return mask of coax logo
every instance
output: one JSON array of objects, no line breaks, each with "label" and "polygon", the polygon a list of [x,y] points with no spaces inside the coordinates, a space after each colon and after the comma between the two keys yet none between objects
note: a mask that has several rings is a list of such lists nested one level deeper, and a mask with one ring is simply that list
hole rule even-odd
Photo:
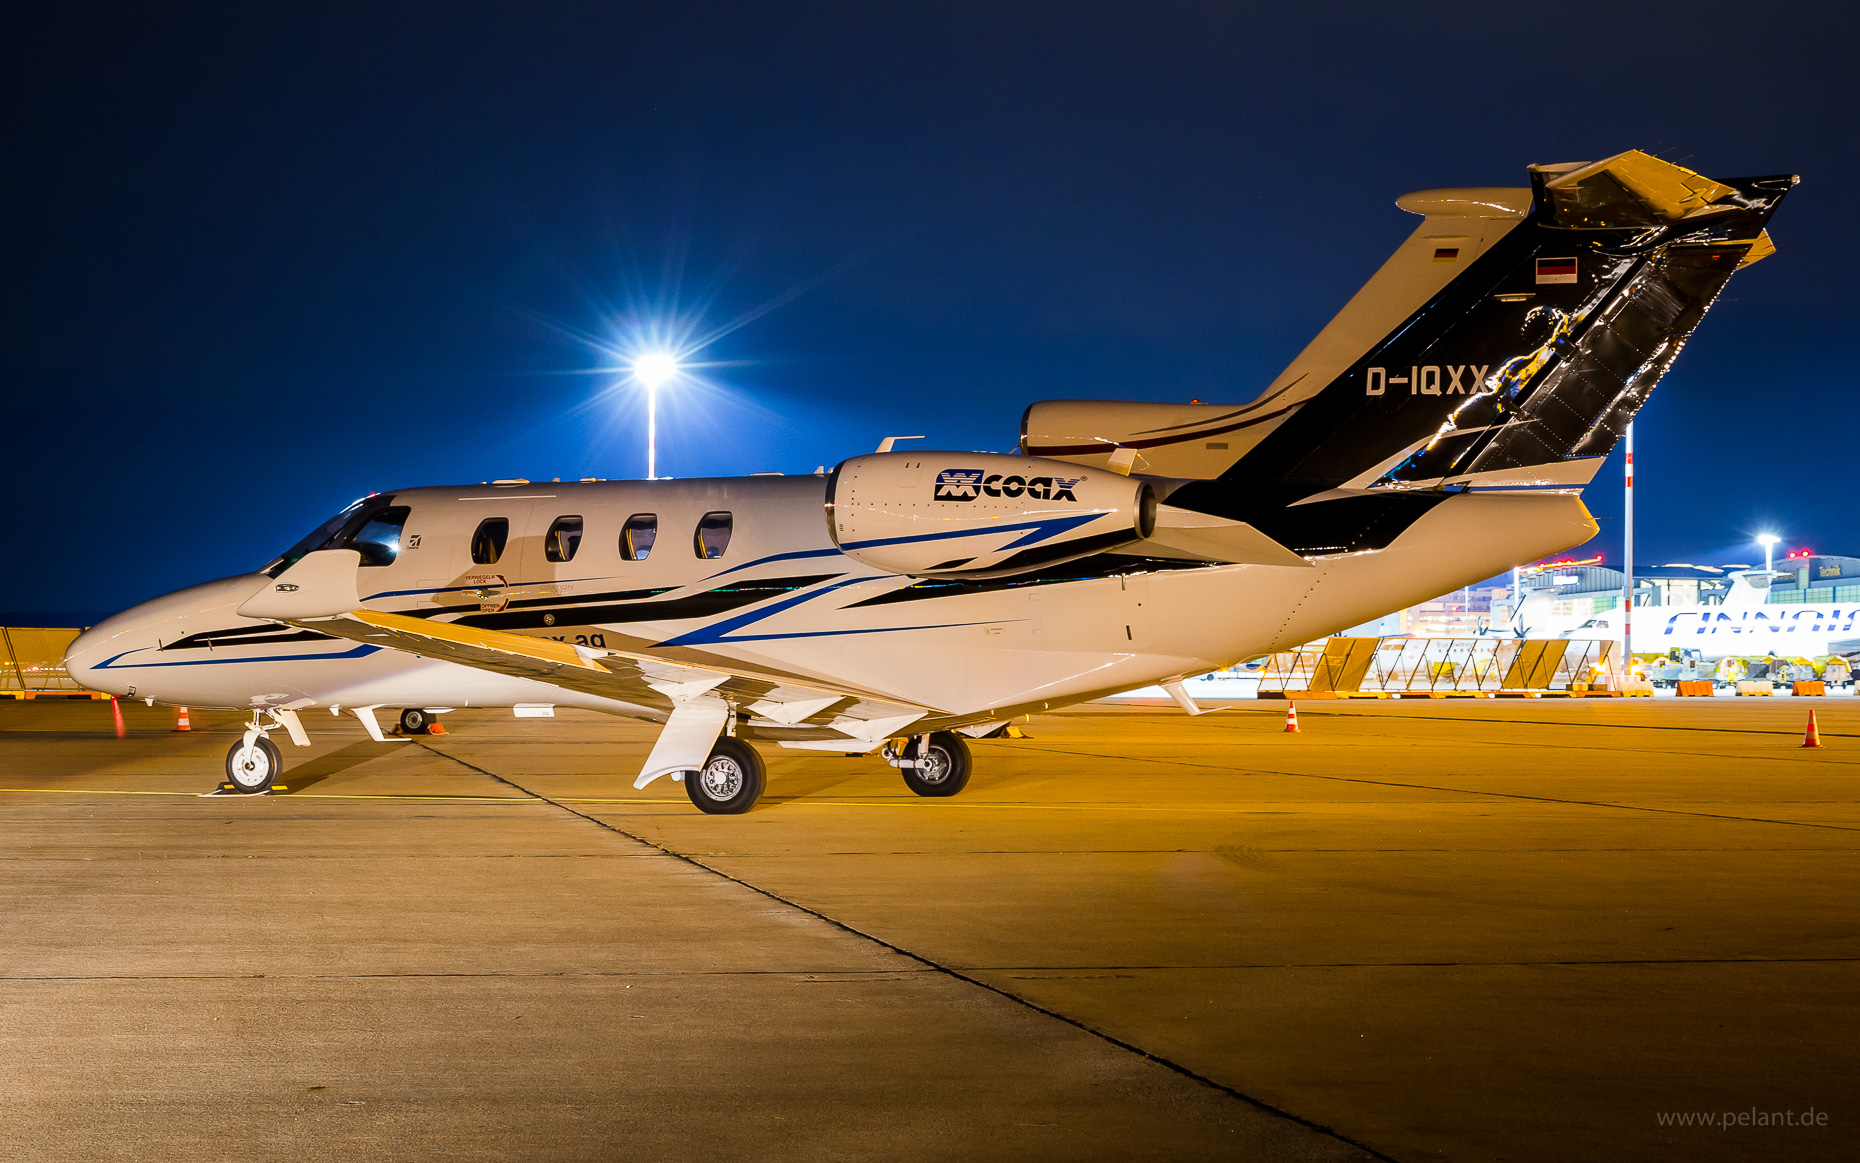
[{"label": "coax logo", "polygon": [[979,495],[1016,498],[1024,495],[1032,499],[1078,502],[1073,490],[1083,478],[1035,477],[1027,478],[1017,475],[985,474],[983,470],[947,469],[939,472],[935,480],[934,499],[941,501],[972,501]]}]

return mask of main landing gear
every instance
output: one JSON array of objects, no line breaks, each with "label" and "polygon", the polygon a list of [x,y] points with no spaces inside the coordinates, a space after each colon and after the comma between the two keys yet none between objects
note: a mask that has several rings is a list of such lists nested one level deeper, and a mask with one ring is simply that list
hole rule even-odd
[{"label": "main landing gear", "polygon": [[746,742],[726,736],[718,739],[703,767],[698,770],[685,772],[682,782],[692,803],[706,814],[740,814],[750,810],[763,792],[766,780],[765,766],[759,754]]},{"label": "main landing gear", "polygon": [[[759,799],[767,782],[764,762],[754,748],[737,738],[719,737],[702,769],[684,772],[682,781],[690,801],[706,814],[739,814],[749,811]],[[893,766],[899,768],[907,787],[919,796],[938,798],[954,796],[965,788],[972,770],[971,755],[966,739],[954,732],[936,732],[907,739],[900,750],[893,742],[885,744],[882,755]]]},{"label": "main landing gear", "polygon": [[899,769],[907,787],[918,796],[942,798],[954,796],[965,788],[971,773],[971,752],[966,740],[958,733],[943,731],[911,738],[900,753],[890,742],[885,745],[883,753],[887,761]]}]

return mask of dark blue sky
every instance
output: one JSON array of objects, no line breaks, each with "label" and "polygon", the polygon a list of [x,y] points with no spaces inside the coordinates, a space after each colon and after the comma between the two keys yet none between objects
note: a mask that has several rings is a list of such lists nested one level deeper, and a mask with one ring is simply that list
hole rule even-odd
[{"label": "dark blue sky", "polygon": [[[1859,252],[1852,9],[1806,5],[1307,5],[1255,14],[1236,4],[666,4],[429,4],[51,9],[13,20],[6,42],[7,134],[0,353],[13,568],[0,572],[0,610],[109,611],[186,583],[254,568],[357,494],[428,482],[643,474],[638,401],[614,393],[586,336],[610,336],[629,305],[673,302],[728,334],[709,347],[714,387],[670,405],[660,471],[678,476],[815,468],[908,432],[945,447],[1008,449],[1028,401],[1064,397],[1250,400],[1415,225],[1392,199],[1421,186],[1525,184],[1524,166],[1643,148],[1711,175],[1803,174],[1772,227],[1780,254],[1739,275],[1641,416],[1641,560],[1749,560],[1748,535],[1766,526],[1824,552],[1856,553],[1852,339]],[[1619,467],[1613,462],[1589,493],[1611,564],[1618,555]]]}]

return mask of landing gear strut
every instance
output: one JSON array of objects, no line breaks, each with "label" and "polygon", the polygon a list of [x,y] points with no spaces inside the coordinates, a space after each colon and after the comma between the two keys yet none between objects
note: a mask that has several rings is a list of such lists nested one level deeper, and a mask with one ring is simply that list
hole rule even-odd
[{"label": "landing gear strut", "polygon": [[728,736],[719,738],[702,768],[684,773],[683,784],[693,804],[706,814],[739,814],[750,811],[765,788],[765,767],[759,754],[750,745]]},{"label": "landing gear strut", "polygon": [[282,762],[280,750],[262,734],[249,733],[233,744],[227,755],[225,764],[227,780],[240,792],[246,794],[259,794],[269,790],[282,770]]},{"label": "landing gear strut", "polygon": [[907,787],[919,796],[940,798],[954,796],[965,788],[971,772],[971,754],[967,742],[961,735],[951,732],[936,732],[912,738],[900,755],[887,745],[884,752],[886,759],[899,769]]}]

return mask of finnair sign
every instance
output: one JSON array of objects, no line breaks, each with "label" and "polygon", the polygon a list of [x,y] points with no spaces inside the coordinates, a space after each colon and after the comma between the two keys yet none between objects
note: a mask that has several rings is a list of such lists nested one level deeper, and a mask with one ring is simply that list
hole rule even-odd
[{"label": "finnair sign", "polygon": [[[1788,634],[1818,635],[1855,633],[1860,606],[1818,605],[1778,606],[1728,612],[1709,608],[1680,610],[1667,618],[1662,632],[1668,636],[1733,634],[1763,637]],[[1643,607],[1637,613],[1645,614],[1653,611]]]},{"label": "finnair sign", "polygon": [[1678,609],[1661,619],[1658,606],[1636,609],[1635,646],[1652,645],[1698,649],[1707,657],[1771,653],[1799,656],[1847,653],[1860,649],[1860,605],[1775,605],[1728,611],[1710,607]]}]

